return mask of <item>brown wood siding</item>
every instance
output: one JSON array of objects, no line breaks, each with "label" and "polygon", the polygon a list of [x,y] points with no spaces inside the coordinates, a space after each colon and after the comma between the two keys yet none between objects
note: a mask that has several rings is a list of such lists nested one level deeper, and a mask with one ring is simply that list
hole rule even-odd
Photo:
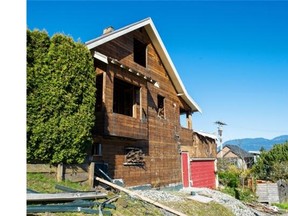
[{"label": "brown wood siding", "polygon": [[[163,92],[173,98],[180,107],[187,107],[184,101],[179,99],[171,81],[162,63],[160,58],[155,49],[152,43],[145,30],[146,29],[138,30],[122,36],[102,45],[98,46],[95,50],[109,57],[114,58],[118,60],[122,63],[143,74],[157,81],[160,85],[160,89],[156,88],[155,92],[156,91]],[[144,67],[134,62],[133,57],[133,38],[137,39],[143,43],[147,44],[147,65],[148,66]]]},{"label": "brown wood siding", "polygon": [[[181,182],[181,169],[180,144],[186,146],[189,150],[190,157],[207,157],[206,151],[208,146],[213,153],[208,156],[216,154],[216,147],[212,142],[200,147],[203,140],[195,141],[195,136],[192,130],[182,129],[180,125],[180,109],[188,112],[189,108],[187,104],[177,96],[177,93],[157,53],[144,28],[143,29],[132,32],[99,46],[93,51],[97,51],[109,57],[116,59],[124,65],[158,82],[160,87],[158,88],[148,81],[131,73],[127,70],[120,67],[109,62],[105,71],[96,68],[97,73],[103,73],[103,113],[97,113],[96,123],[98,130],[95,131],[94,140],[101,143],[103,156],[98,156],[94,158],[97,161],[103,161],[108,164],[110,177],[115,178],[123,178],[126,185],[129,186],[145,184],[149,183],[153,186],[160,186]],[[115,78],[119,79],[134,85],[140,88],[141,101],[137,109],[137,115],[133,117],[115,113],[113,113],[113,83]],[[125,165],[125,150],[126,146],[137,147],[144,149],[145,155],[145,166],[129,166]],[[146,68],[134,62],[133,55],[133,40],[134,38],[147,45],[147,53]],[[165,114],[163,119],[158,116],[158,105],[157,96],[159,95],[164,98]],[[215,147],[215,152],[211,149]]]},{"label": "brown wood siding", "polygon": [[188,151],[191,158],[216,158],[217,154],[217,145],[214,139],[202,136],[196,133],[191,132],[191,130],[185,128],[181,128],[180,139],[181,137],[181,149],[184,151]]},{"label": "brown wood siding", "polygon": [[133,138],[134,139],[148,139],[147,128],[147,122],[143,122],[140,120],[136,118],[115,113],[108,113],[107,118],[108,118],[107,131],[109,131],[109,135],[116,136]]},{"label": "brown wood siding", "polygon": [[[102,152],[103,156],[98,156],[93,159],[99,162],[103,161],[108,164],[108,175],[113,178],[117,179],[120,178],[124,180],[126,186],[141,185],[149,183],[153,186],[160,186],[167,185],[171,183],[178,183],[182,180],[178,178],[181,174],[179,169],[180,165],[180,160],[176,149],[174,143],[165,143],[165,144],[157,142],[150,142],[148,146],[148,141],[135,141],[129,140],[96,138],[97,142],[101,143],[103,147]],[[125,148],[130,146],[142,148],[145,154],[145,164],[143,167],[139,166],[125,166]]]}]

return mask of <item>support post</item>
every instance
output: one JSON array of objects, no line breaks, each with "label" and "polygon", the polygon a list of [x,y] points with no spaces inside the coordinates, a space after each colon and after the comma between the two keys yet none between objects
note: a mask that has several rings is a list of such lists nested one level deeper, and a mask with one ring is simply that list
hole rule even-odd
[{"label": "support post", "polygon": [[63,175],[64,177],[63,172],[63,164],[61,163],[62,164],[58,164],[57,171],[57,182],[61,182],[63,179]]},{"label": "support post", "polygon": [[192,130],[192,113],[191,112],[187,112],[186,114],[187,128],[191,130]]},{"label": "support post", "polygon": [[91,162],[89,168],[88,176],[89,186],[92,187],[94,186],[94,176],[95,166],[95,162]]}]

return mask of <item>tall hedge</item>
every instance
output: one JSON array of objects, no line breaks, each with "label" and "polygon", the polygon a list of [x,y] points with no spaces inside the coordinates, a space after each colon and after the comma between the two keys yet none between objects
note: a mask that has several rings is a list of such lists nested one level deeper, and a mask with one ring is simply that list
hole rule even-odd
[{"label": "tall hedge", "polygon": [[51,164],[64,163],[70,164],[75,163],[82,163],[85,159],[88,146],[92,144],[92,138],[91,131],[94,125],[95,119],[94,111],[95,105],[96,80],[93,63],[93,60],[89,51],[82,43],[73,41],[71,37],[60,34],[56,34],[50,38],[46,31],[35,30],[27,30],[27,163],[49,163]]}]

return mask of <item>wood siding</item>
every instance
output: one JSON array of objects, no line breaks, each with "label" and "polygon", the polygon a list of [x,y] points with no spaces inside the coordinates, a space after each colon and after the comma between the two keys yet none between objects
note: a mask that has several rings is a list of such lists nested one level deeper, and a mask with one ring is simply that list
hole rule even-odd
[{"label": "wood siding", "polygon": [[217,152],[217,145],[214,139],[207,137],[202,136],[196,133],[191,132],[191,130],[185,128],[181,128],[180,132],[181,148],[184,151],[188,151],[191,158],[215,158],[216,160]]},{"label": "wood siding", "polygon": [[[124,180],[126,186],[130,186],[146,184],[150,184],[155,187],[166,185],[173,183],[181,183],[182,179],[181,172],[181,162],[180,151],[182,145],[187,147],[191,157],[195,156],[199,157],[216,156],[216,148],[214,143],[206,143],[202,146],[196,139],[192,130],[182,129],[180,125],[180,110],[189,112],[189,107],[183,100],[179,98],[167,72],[162,63],[160,58],[144,28],[141,28],[99,46],[93,50],[101,53],[111,58],[116,59],[122,64],[144,75],[140,77],[117,65],[108,62],[106,68],[99,60],[95,60],[95,69],[97,74],[103,74],[103,92],[102,111],[96,113],[96,121],[94,133],[94,141],[102,144],[102,156],[93,156],[94,161],[103,162],[108,164],[108,175],[112,178],[120,178]],[[114,80],[119,79],[131,84],[140,89],[140,100],[135,109],[136,115],[129,116],[113,112],[113,102]],[[134,38],[147,45],[147,51],[146,68],[134,62],[133,55],[133,42]],[[145,163],[141,165],[126,165],[125,160],[125,154],[127,154],[127,148],[140,148],[144,153],[144,157]],[[164,98],[164,118],[158,116],[158,95]],[[148,80],[143,79],[144,76],[150,77],[159,83],[159,88],[156,87]]]}]

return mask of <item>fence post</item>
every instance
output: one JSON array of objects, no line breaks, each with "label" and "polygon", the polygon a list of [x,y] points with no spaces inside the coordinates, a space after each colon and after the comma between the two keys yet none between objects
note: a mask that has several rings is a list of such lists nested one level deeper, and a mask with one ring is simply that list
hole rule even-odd
[{"label": "fence post", "polygon": [[89,168],[88,176],[89,186],[92,187],[94,186],[94,174],[95,166],[95,162],[91,162]]},{"label": "fence post", "polygon": [[61,182],[63,179],[63,164],[61,163],[62,164],[58,164],[57,171],[57,182]]}]

